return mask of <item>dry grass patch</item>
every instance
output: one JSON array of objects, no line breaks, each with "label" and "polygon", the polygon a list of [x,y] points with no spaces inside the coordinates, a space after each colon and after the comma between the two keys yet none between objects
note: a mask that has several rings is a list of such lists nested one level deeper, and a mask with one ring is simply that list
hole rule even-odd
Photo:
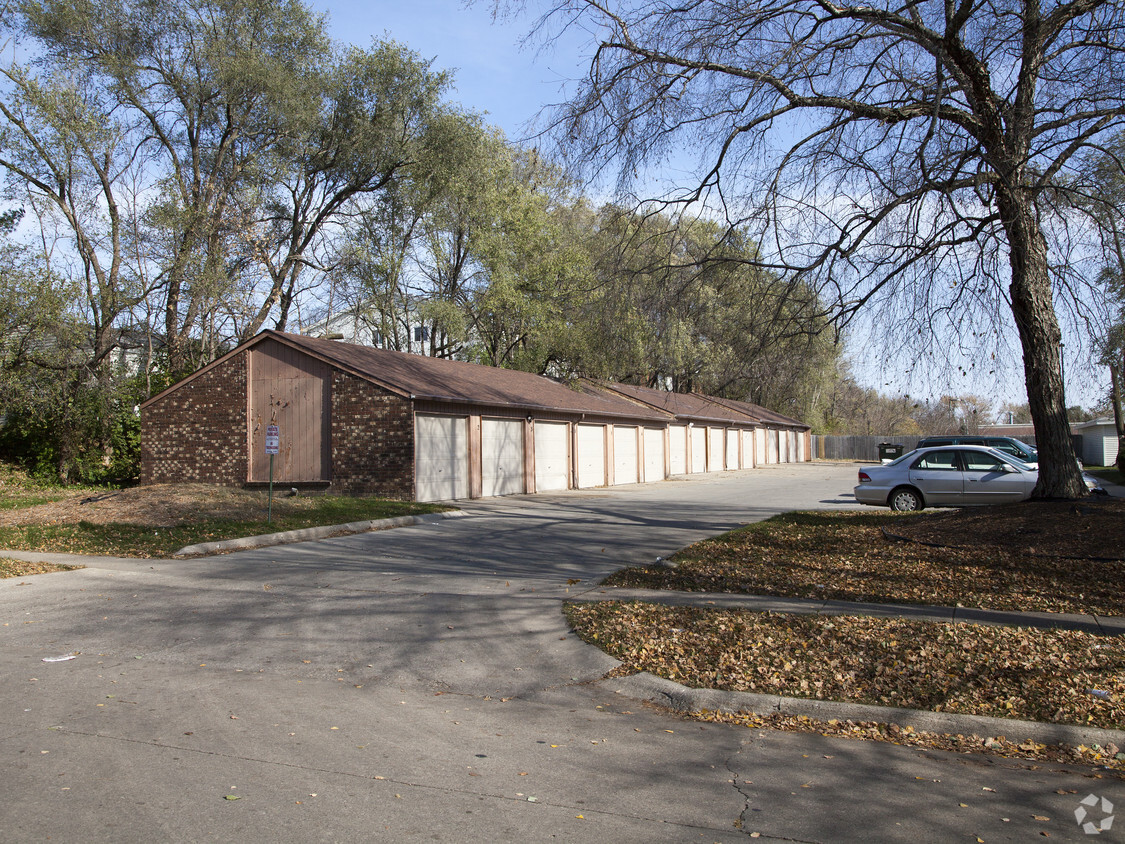
[{"label": "dry grass patch", "polygon": [[326,494],[305,494],[289,497],[285,488],[275,491],[271,521],[267,523],[268,492],[200,484],[150,485],[124,489],[85,489],[80,492],[0,480],[0,548],[68,553],[146,557],[166,557],[182,547],[199,543],[319,526],[327,526],[439,511],[447,508],[431,504]]}]

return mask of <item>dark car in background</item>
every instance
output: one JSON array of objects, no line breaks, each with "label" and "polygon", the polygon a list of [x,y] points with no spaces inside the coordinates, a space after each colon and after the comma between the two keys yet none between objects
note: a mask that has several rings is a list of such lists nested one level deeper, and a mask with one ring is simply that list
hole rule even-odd
[{"label": "dark car in background", "polygon": [[1037,449],[1015,438],[1000,436],[967,435],[927,436],[919,441],[916,447],[918,449],[937,446],[972,445],[991,447],[1024,463],[1038,464]]}]

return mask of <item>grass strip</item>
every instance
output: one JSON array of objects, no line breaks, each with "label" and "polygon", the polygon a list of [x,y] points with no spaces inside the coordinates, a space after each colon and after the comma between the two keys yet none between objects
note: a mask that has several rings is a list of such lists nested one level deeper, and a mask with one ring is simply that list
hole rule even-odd
[{"label": "grass strip", "polygon": [[165,527],[121,523],[101,524],[83,521],[72,524],[49,524],[0,527],[0,546],[11,549],[149,558],[168,556],[183,547],[194,544],[304,528],[435,512],[446,508],[434,505],[376,499],[324,495],[303,500],[306,508],[288,513],[275,513],[272,522],[267,525],[265,513],[254,519],[201,519],[192,523]]},{"label": "grass strip", "polygon": [[977,607],[1002,610],[1077,613],[1125,616],[1125,562],[1031,555],[985,543],[977,547],[937,548],[914,543],[888,541],[881,531],[927,516],[854,511],[788,513],[686,547],[670,558],[670,564],[625,569],[606,578],[607,585],[637,588],[722,592],[816,599]]},{"label": "grass strip", "polygon": [[1104,637],[1083,632],[931,622],[897,619],[780,614],[609,601],[566,605],[567,617],[579,635],[637,671],[646,671],[689,687],[740,691],[1125,730],[1125,637]]}]

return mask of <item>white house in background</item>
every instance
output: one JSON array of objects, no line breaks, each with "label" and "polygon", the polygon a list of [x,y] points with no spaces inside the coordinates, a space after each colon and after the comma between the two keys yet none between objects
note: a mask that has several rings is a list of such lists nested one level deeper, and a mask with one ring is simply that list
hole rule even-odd
[{"label": "white house in background", "polygon": [[1081,437],[1081,459],[1086,466],[1110,466],[1115,464],[1118,453],[1118,439],[1114,421],[1111,417],[1103,417],[1088,422],[1071,424],[1072,433]]},{"label": "white house in background", "polygon": [[[423,355],[431,354],[431,337],[434,327],[426,324],[413,306],[407,314],[406,325],[396,319],[389,320],[391,326],[390,330],[397,333],[397,338],[384,334],[382,315],[372,306],[352,306],[324,320],[301,326],[301,333],[307,336],[318,337],[340,341],[345,343]],[[440,333],[437,337],[439,348],[445,338]]]}]

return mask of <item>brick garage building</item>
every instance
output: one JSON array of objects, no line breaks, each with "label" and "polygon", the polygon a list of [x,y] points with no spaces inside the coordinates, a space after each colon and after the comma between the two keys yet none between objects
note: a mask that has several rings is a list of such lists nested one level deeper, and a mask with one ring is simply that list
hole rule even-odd
[{"label": "brick garage building", "polygon": [[[280,448],[272,469],[277,483],[416,500],[438,500],[654,481],[676,474],[752,467],[761,463],[805,459],[809,449],[779,444],[805,442],[808,426],[750,405],[698,396],[671,398],[659,391],[584,382],[566,385],[533,374],[413,355],[268,330],[142,404],[142,483],[197,482],[242,486],[267,482],[271,465],[265,451],[265,428],[273,423],[280,429]],[[693,425],[706,431],[701,446]]]}]

